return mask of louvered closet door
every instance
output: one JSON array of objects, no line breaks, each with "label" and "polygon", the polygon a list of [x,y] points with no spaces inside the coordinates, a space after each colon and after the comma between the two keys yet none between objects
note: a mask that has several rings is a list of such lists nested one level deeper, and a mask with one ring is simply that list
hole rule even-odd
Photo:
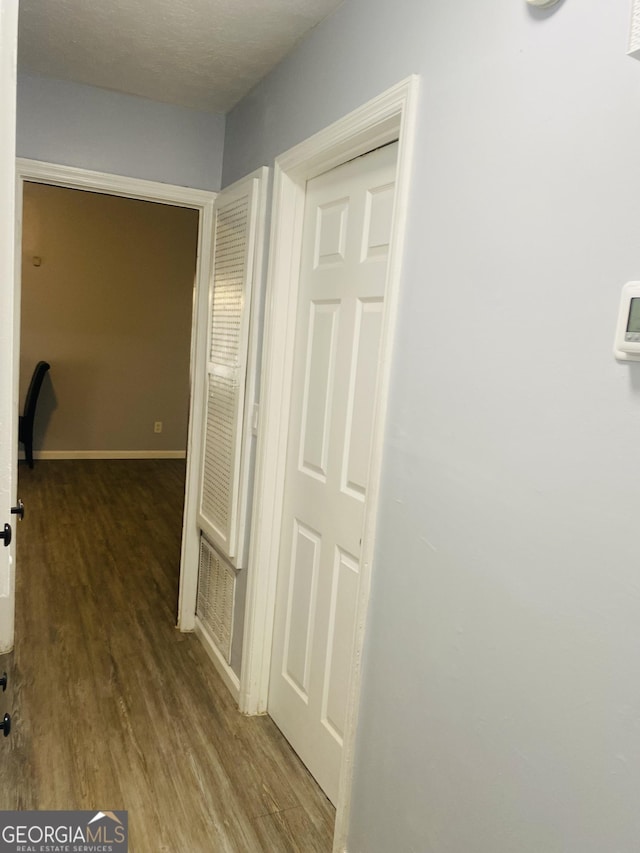
[{"label": "louvered closet door", "polygon": [[237,557],[240,537],[244,535],[238,528],[240,498],[239,494],[250,312],[257,223],[258,179],[250,179],[218,195],[214,229],[214,260],[210,289],[204,447],[199,509],[199,524],[210,540],[232,561]]}]

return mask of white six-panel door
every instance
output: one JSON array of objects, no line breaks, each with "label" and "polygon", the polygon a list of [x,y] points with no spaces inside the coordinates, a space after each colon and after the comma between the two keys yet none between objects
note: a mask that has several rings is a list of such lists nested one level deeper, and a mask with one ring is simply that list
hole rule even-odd
[{"label": "white six-panel door", "polygon": [[332,801],[336,802],[359,580],[360,552],[378,368],[397,153],[396,143],[354,160],[310,181],[307,187],[296,327],[295,361],[293,379],[268,711]]}]

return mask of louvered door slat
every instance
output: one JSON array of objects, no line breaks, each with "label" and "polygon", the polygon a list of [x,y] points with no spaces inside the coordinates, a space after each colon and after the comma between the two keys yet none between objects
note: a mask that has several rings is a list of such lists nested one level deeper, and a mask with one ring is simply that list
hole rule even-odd
[{"label": "louvered door slat", "polygon": [[201,535],[196,614],[213,642],[223,655],[226,661],[230,664],[233,627],[233,618],[236,578],[235,572]]},{"label": "louvered door slat", "polygon": [[237,400],[237,389],[234,382],[210,374],[207,413],[201,510],[204,516],[220,529],[222,536],[229,526],[230,504],[232,488],[232,468],[234,445],[234,437],[233,433]]},{"label": "louvered door slat", "polygon": [[210,285],[209,326],[205,422],[199,517],[201,528],[225,557],[233,561],[238,552],[239,542],[245,531],[238,531],[239,482],[244,418],[244,401],[249,324],[257,210],[255,181],[248,181],[228,198],[220,194],[215,220],[213,271]]}]

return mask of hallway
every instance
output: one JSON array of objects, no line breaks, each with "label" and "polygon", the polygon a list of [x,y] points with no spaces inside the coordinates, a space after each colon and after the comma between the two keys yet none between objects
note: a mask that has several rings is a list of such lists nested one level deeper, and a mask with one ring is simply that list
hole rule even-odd
[{"label": "hallway", "polygon": [[0,667],[10,674],[0,711],[11,711],[13,726],[10,738],[1,740],[2,757],[1,809],[128,809],[131,852],[136,853],[251,853],[255,851],[331,851],[334,810],[269,718],[242,717],[195,636],[180,634],[175,627],[185,462],[172,460],[96,461],[38,461],[32,471],[20,464],[19,494],[25,502],[25,519],[18,529],[18,565],[16,651],[0,659]]}]

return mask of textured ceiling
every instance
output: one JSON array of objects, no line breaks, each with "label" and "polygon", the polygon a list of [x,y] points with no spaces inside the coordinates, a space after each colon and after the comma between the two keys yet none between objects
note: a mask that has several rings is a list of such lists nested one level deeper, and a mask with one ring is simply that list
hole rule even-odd
[{"label": "textured ceiling", "polygon": [[342,0],[20,0],[19,66],[23,70],[212,112],[226,112],[281,60],[304,34],[338,6]]}]

